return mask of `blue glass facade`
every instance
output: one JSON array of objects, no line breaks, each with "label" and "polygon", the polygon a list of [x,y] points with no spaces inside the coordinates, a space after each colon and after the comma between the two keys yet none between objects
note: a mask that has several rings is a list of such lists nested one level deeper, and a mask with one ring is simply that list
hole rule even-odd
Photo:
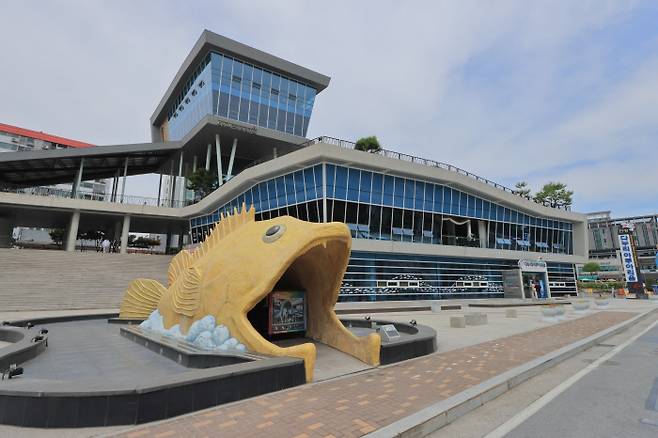
[{"label": "blue glass facade", "polygon": [[300,136],[306,135],[317,91],[313,87],[285,76],[220,53],[213,52],[202,61],[186,82],[184,88],[169,109],[167,115],[169,140],[179,140],[193,128],[204,116],[211,114]]},{"label": "blue glass facade", "polygon": [[[420,243],[465,246],[546,253],[573,254],[572,223],[533,216],[446,186],[327,163],[326,168],[327,220],[347,223],[354,238],[401,241]],[[259,215],[266,219],[287,214],[307,220],[321,221],[324,216],[322,197],[322,165],[317,165],[259,183],[211,214],[192,219],[191,226],[193,243],[199,241],[218,218],[221,211],[229,212],[243,203],[254,205]],[[306,213],[308,201],[312,201],[313,216]],[[305,212],[299,212],[301,204]]]},{"label": "blue glass facade", "polygon": [[[305,168],[258,183],[210,214],[191,219],[192,242],[196,243],[203,240],[223,212],[228,214],[243,204],[255,206],[258,220],[287,215],[314,222],[320,222],[324,219],[346,223],[351,230],[353,238],[401,241],[428,244],[454,245],[545,253],[572,253],[572,224],[530,215],[443,185],[327,163]],[[467,296],[476,297],[502,296],[502,271],[516,267],[517,259],[500,260],[366,253],[353,252],[341,292],[343,300],[414,298],[418,296],[434,298]],[[572,264],[548,263],[548,273],[553,293],[576,292]],[[326,210],[323,196],[326,191]]]}]

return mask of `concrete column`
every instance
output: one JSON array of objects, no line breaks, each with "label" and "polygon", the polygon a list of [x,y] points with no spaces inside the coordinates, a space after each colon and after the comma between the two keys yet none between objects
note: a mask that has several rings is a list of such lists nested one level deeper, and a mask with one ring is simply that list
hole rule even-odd
[{"label": "concrete column", "polygon": [[128,162],[128,157],[126,157],[124,165],[124,169],[122,181],[122,188],[120,202],[123,203],[125,192],[127,176]]},{"label": "concrete column", "polygon": [[322,163],[322,194],[323,200],[322,198],[323,206],[323,222],[326,223],[327,221],[327,178],[326,163]]},{"label": "concrete column", "polygon": [[275,146],[273,149],[273,158],[277,158],[278,156],[277,149]]},{"label": "concrete column", "polygon": [[207,151],[205,165],[205,170],[208,171],[210,170],[211,164],[211,151],[212,147],[211,144],[208,144],[207,147]]},{"label": "concrete column", "polygon": [[223,183],[222,167],[221,154],[221,149],[220,138],[219,134],[216,134],[215,139],[216,153],[217,163],[218,185],[220,187]]},{"label": "concrete column", "polygon": [[481,249],[482,248],[486,248],[487,244],[488,237],[487,233],[487,229],[485,221],[479,219],[478,224],[479,240]]},{"label": "concrete column", "polygon": [[197,170],[198,163],[198,159],[197,155],[194,155],[193,159],[192,168],[192,173],[195,173]]},{"label": "concrete column", "polygon": [[9,218],[0,218],[0,248],[7,248],[11,246],[11,242],[14,225],[13,227],[13,221]]},{"label": "concrete column", "polygon": [[79,224],[80,215],[80,211],[74,211],[71,216],[67,230],[66,235],[65,250],[70,252],[75,251],[75,247],[76,243]]},{"label": "concrete column", "polygon": [[172,238],[172,234],[171,232],[167,232],[165,236],[165,247],[164,249],[166,255],[171,243]]},{"label": "concrete column", "polygon": [[77,198],[78,196],[79,188],[82,181],[82,176],[84,165],[84,158],[81,158],[79,167],[77,171],[76,172],[75,179],[73,184],[71,197],[73,198]]},{"label": "concrete column", "polygon": [[128,238],[129,238],[130,222],[131,218],[130,215],[125,215],[123,218],[123,222],[121,234],[120,251],[121,254],[125,254],[127,252]]},{"label": "concrete column", "polygon": [[226,177],[227,181],[231,178],[235,154],[237,146],[238,140],[237,138],[234,138],[231,151],[230,156],[227,172],[227,176]]}]

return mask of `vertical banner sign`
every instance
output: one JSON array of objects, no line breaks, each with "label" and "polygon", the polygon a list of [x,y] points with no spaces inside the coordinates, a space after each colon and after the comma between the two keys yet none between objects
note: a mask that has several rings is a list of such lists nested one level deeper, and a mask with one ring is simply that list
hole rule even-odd
[{"label": "vertical banner sign", "polygon": [[627,283],[633,283],[638,281],[637,269],[635,263],[631,244],[631,240],[629,240],[633,237],[629,234],[618,234],[619,241],[622,265]]}]

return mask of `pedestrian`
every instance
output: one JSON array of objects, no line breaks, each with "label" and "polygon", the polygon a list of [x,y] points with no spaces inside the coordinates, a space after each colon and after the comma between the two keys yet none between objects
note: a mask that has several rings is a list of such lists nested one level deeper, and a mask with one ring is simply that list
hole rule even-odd
[{"label": "pedestrian", "polygon": [[101,242],[101,245],[103,253],[109,253],[110,251],[110,242],[107,238],[103,238],[105,239]]}]

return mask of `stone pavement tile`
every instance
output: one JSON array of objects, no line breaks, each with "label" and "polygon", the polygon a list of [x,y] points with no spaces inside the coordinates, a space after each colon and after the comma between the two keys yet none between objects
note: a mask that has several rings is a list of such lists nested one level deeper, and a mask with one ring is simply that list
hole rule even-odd
[{"label": "stone pavement tile", "polygon": [[339,437],[357,437],[369,433],[515,367],[631,318],[636,313],[608,311],[519,334],[443,353],[438,353],[356,375],[318,383],[246,400],[123,432],[116,435],[129,438],[130,434],[147,431],[143,436],[154,436],[171,431],[177,436],[188,438],[208,436],[286,438],[297,435],[308,438],[332,436]]}]

